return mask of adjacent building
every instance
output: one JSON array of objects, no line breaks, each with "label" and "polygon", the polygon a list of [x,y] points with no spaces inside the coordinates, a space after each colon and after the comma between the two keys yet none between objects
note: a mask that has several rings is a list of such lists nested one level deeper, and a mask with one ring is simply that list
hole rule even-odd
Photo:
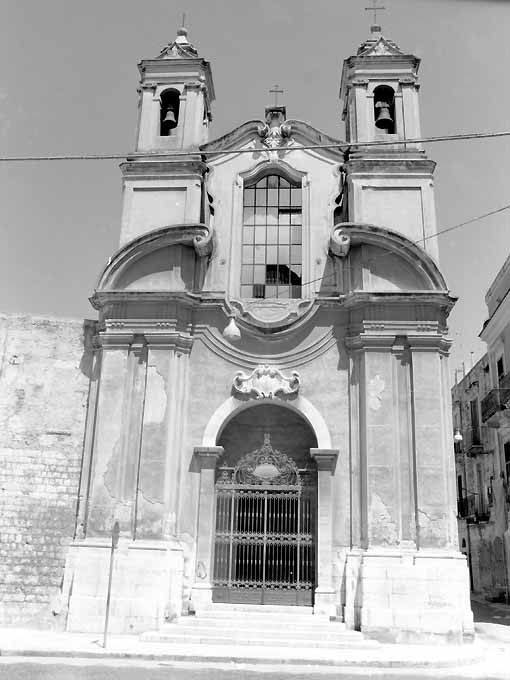
[{"label": "adjacent building", "polygon": [[3,422],[2,472],[10,535],[5,552],[4,618],[12,622],[43,620],[75,631],[102,630],[112,526],[120,525],[111,618],[113,631],[139,632],[222,603],[281,604],[312,607],[314,612],[343,618],[348,627],[391,640],[470,639],[473,633],[466,559],[459,549],[449,386],[447,317],[454,303],[438,265],[432,162],[414,139],[420,138],[418,58],[403,51],[374,26],[371,35],[344,64],[339,87],[347,142],[340,141],[287,114],[285,106],[271,106],[216,141],[207,139],[215,96],[211,66],[189,41],[185,28],[158,56],[140,62],[139,121],[135,149],[122,165],[123,207],[119,246],[101,272],[91,301],[99,316],[97,323],[69,323],[62,338],[60,321],[5,318],[2,393],[9,415]]},{"label": "adjacent building", "polygon": [[491,388],[489,360],[485,354],[476,364],[452,389],[455,460],[457,476],[457,485],[459,540],[461,550],[467,557],[470,570],[470,586],[473,591],[494,599],[502,598],[506,591],[505,557],[503,551],[503,532],[496,522],[498,503],[505,502],[497,493],[498,484],[496,470],[495,433],[486,423],[482,422],[481,405]]}]

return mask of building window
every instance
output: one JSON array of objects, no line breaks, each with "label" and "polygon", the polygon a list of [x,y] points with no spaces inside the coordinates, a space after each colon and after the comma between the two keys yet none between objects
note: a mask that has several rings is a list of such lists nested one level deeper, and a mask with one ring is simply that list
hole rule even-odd
[{"label": "building window", "polygon": [[504,365],[503,358],[502,356],[498,358],[497,363],[497,370],[498,380],[501,380],[504,376]]},{"label": "building window", "polygon": [[300,184],[294,183],[278,175],[268,175],[253,183],[245,185],[243,206],[241,288],[241,296],[247,298],[300,298],[302,282],[302,190]]},{"label": "building window", "polygon": [[470,400],[471,429],[472,427],[472,439],[471,443],[474,445],[480,445],[480,433],[479,418],[478,403],[478,399]]},{"label": "building window", "polygon": [[506,442],[504,445],[505,467],[505,468],[506,477],[507,483],[510,478],[510,442]]}]

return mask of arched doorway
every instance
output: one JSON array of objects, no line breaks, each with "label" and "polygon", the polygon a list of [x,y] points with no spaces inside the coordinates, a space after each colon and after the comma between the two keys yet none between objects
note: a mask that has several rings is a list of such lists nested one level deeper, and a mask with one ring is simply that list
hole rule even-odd
[{"label": "arched doorway", "polygon": [[241,411],[226,424],[216,443],[225,450],[216,467],[215,491],[216,511],[214,551],[212,570],[212,597],[215,602],[262,604],[312,605],[316,580],[317,494],[317,467],[309,451],[317,445],[315,434],[308,423],[297,413],[282,406],[264,403]]}]

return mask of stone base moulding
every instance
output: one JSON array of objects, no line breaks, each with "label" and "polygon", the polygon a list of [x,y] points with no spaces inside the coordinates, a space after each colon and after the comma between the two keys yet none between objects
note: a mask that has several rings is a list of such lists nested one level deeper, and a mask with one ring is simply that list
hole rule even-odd
[{"label": "stone base moulding", "polygon": [[[138,542],[125,541],[121,539],[115,553],[112,583],[109,631],[116,634],[137,633],[152,629],[158,629],[166,621],[174,620],[181,615],[183,608],[182,594],[183,590],[183,552],[180,546],[170,541]],[[70,546],[65,573],[64,594],[68,602],[67,630],[71,632],[100,633],[104,628],[110,553],[110,541],[89,539],[85,542],[77,542]]]},{"label": "stone base moulding", "polygon": [[[350,573],[348,588],[351,592],[346,592],[346,608],[345,617],[349,627],[359,619],[361,632],[385,642],[410,643],[425,643],[436,642],[453,643],[472,642],[474,635],[473,615],[470,608],[469,585],[466,560],[461,553],[438,553],[388,551],[364,552],[360,555],[353,555],[349,563]],[[355,577],[356,566],[359,571]]]}]

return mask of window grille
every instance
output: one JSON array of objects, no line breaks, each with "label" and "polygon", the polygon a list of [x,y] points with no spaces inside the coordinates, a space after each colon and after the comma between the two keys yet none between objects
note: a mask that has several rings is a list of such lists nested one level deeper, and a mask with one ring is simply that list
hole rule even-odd
[{"label": "window grille", "polygon": [[301,186],[277,175],[268,175],[256,182],[244,187],[241,282],[241,296],[249,298],[300,298],[302,281],[302,191]]}]

